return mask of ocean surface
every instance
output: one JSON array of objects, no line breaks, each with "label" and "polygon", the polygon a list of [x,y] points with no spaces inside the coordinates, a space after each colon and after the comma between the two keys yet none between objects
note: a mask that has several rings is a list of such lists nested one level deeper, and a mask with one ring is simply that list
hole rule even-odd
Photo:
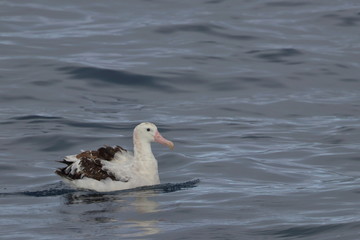
[{"label": "ocean surface", "polygon": [[[360,237],[360,4],[357,0],[252,0],[183,0],[87,1],[1,0],[0,8],[0,239],[20,239],[150,239],[154,240],[183,239],[215,239],[268,240],[279,239],[354,240]],[[82,150],[95,149],[103,145],[118,145],[132,150],[132,130],[139,122],[156,122],[162,135],[175,143],[174,152],[154,143],[153,150],[158,160],[162,185],[149,188],[100,194],[95,192],[71,189],[53,171],[61,165],[56,161]]]}]

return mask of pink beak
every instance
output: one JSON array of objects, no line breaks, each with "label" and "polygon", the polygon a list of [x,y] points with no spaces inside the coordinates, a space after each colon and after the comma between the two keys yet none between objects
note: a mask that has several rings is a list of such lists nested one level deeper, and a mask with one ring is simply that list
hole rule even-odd
[{"label": "pink beak", "polygon": [[157,130],[155,134],[154,140],[159,143],[169,147],[172,151],[174,148],[174,143],[168,140],[161,136],[161,135]]}]

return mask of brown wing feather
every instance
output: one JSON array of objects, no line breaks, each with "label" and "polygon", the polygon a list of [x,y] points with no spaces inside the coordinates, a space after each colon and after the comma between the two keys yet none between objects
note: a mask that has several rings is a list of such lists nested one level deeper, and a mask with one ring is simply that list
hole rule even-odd
[{"label": "brown wing feather", "polygon": [[104,146],[95,151],[85,151],[77,155],[76,154],[76,158],[80,159],[84,157],[92,159],[97,159],[97,158],[109,161],[111,161],[114,157],[117,152],[121,152],[126,151],[125,149],[119,146],[112,147],[108,146]]},{"label": "brown wing feather", "polygon": [[124,179],[118,179],[110,172],[104,170],[102,165],[101,160],[111,161],[114,157],[117,152],[122,152],[127,150],[119,146],[112,147],[108,146],[104,146],[95,151],[85,151],[75,156],[79,159],[79,163],[81,170],[76,171],[72,173],[71,170],[71,165],[74,163],[65,159],[61,162],[68,165],[66,167],[57,169],[55,173],[62,177],[72,180],[81,179],[85,177],[95,179],[100,181],[104,179],[109,178],[113,180],[124,181]]}]

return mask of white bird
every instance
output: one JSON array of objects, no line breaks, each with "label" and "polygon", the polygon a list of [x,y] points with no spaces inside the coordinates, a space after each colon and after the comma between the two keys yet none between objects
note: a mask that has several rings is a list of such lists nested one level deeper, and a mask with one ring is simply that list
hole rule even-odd
[{"label": "white bird", "polygon": [[158,164],[152,152],[151,146],[151,142],[157,142],[167,146],[172,150],[175,144],[161,136],[155,124],[146,122],[140,124],[135,127],[133,134],[134,154],[119,146],[111,147],[108,146],[102,147],[95,151],[85,151],[77,155],[66,156],[61,162],[67,164],[65,168],[60,168],[55,171],[58,175],[62,177],[63,181],[76,188],[93,190],[100,192],[106,192],[133,188],[142,186],[155,185],[160,183],[158,172]]}]

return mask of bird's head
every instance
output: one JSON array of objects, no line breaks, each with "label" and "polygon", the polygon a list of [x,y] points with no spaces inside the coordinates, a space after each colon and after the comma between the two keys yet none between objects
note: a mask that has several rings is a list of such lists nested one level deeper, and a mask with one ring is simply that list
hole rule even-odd
[{"label": "bird's head", "polygon": [[142,139],[149,142],[157,142],[164,145],[168,147],[172,150],[174,147],[174,143],[164,138],[159,132],[155,124],[147,122],[145,122],[136,126],[134,130],[134,135],[138,138]]}]

